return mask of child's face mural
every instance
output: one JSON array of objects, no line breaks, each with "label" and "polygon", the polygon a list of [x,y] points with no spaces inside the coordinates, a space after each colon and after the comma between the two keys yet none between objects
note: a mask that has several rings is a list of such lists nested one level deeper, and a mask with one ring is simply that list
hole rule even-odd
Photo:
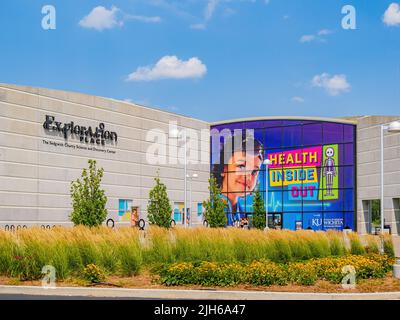
[{"label": "child's face mural", "polygon": [[224,180],[224,184],[227,183],[226,187],[229,191],[227,192],[233,192],[237,193],[237,196],[243,197],[246,193],[253,192],[256,186],[257,180],[262,162],[261,158],[257,155],[250,153],[246,154],[243,152],[235,152],[233,155],[229,164],[225,165]]},{"label": "child's face mural", "polygon": [[326,156],[329,157],[333,157],[334,155],[334,149],[332,148],[327,148],[325,152]]}]

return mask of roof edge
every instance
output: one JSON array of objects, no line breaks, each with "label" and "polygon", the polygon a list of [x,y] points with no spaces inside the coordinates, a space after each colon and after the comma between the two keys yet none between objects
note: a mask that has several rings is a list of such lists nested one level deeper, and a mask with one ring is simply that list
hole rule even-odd
[{"label": "roof edge", "polygon": [[265,117],[256,117],[242,118],[212,122],[209,124],[212,126],[227,124],[231,124],[241,122],[261,121],[266,120],[311,120],[329,122],[333,122],[337,123],[357,125],[357,121],[343,119],[339,118],[317,117],[295,116],[267,116]]},{"label": "roof edge", "polygon": [[[174,112],[162,109],[158,107],[151,107],[147,106],[137,103],[113,98],[96,95],[74,91],[63,90],[59,89],[55,89],[43,87],[38,87],[26,85],[9,84],[5,83],[0,83],[0,87],[10,90],[13,90],[28,93],[28,94],[41,96],[55,99],[67,102],[72,102],[76,103],[78,102],[71,101],[63,98],[44,95],[39,90],[46,90],[75,95],[81,95],[93,98],[105,99],[111,102],[115,102],[124,104],[133,105],[137,107],[149,110],[152,110],[167,114],[174,116],[196,121],[204,123],[210,125],[210,122],[192,117],[190,116]],[[84,103],[77,103],[82,105],[87,105],[89,104]],[[97,107],[94,105],[89,105],[89,106],[93,107]]]}]

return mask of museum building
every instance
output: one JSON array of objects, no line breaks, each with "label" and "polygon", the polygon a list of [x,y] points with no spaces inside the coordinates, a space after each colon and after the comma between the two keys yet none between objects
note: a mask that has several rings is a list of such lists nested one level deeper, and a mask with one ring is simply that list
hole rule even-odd
[{"label": "museum building", "polygon": [[[364,116],[335,118],[296,117],[263,117],[224,121],[212,123],[123,101],[55,90],[2,84],[0,88],[0,227],[11,230],[36,225],[49,228],[54,225],[70,225],[71,202],[70,191],[71,182],[79,178],[89,159],[95,159],[99,167],[104,168],[103,186],[107,194],[108,223],[112,225],[132,225],[140,219],[147,221],[147,207],[149,191],[154,185],[157,174],[166,185],[173,210],[170,217],[177,225],[200,226],[204,223],[203,201],[209,197],[208,182],[210,175],[215,177],[225,201],[229,227],[244,219],[251,227],[254,194],[258,188],[268,208],[268,227],[295,230],[356,230],[360,233],[373,233],[376,228],[376,204],[381,198],[381,155],[383,154],[383,168],[385,228],[393,234],[400,234],[400,134],[382,130],[383,125],[399,120],[400,116]],[[221,164],[231,138],[234,146],[255,143],[256,150],[244,149],[236,153],[234,147],[228,161]],[[181,154],[183,135],[187,142],[187,150]],[[185,172],[188,210],[185,216]],[[247,136],[248,131],[252,133],[250,141]],[[173,131],[186,134],[172,135]],[[381,139],[383,133],[383,153]]]}]

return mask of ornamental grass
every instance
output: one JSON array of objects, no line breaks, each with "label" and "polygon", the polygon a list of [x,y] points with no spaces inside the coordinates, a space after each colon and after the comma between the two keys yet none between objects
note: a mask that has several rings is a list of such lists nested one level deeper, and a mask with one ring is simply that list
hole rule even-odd
[{"label": "ornamental grass", "polygon": [[[89,228],[80,226],[71,228],[60,227],[49,230],[35,228],[19,230],[15,232],[0,231],[0,275],[20,278],[26,280],[40,278],[43,266],[50,265],[55,266],[57,279],[62,279],[72,276],[79,276],[87,265],[94,264],[110,275],[132,276],[137,274],[142,270],[160,270],[166,265],[177,263],[190,263],[197,266],[203,263],[230,264],[251,264],[255,261],[266,261],[277,264],[286,264],[307,261],[311,259],[331,257],[340,257],[355,254],[373,253],[378,251],[380,243],[376,237],[361,241],[357,234],[346,235],[338,232],[285,231],[271,230],[267,232],[256,230],[247,230],[231,228],[215,229],[201,228],[189,229],[177,228],[170,230],[155,227],[151,227],[146,231],[140,231],[136,228],[128,228],[110,229],[105,227]],[[253,267],[255,274],[259,274],[267,284],[274,276],[270,272]],[[393,247],[390,237],[385,237],[385,252],[393,256]],[[234,273],[225,274],[226,282],[236,281]],[[208,273],[206,266],[213,266],[204,264],[204,274]],[[297,265],[292,264],[292,270],[296,270]],[[300,274],[297,281],[302,282]]]}]

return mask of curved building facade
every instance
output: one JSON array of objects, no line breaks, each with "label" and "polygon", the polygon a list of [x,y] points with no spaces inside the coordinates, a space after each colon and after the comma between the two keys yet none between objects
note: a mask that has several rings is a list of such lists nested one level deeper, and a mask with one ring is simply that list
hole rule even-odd
[{"label": "curved building facade", "polygon": [[[306,118],[295,118],[297,119],[251,120],[216,124],[212,126],[213,145],[211,163],[211,172],[217,179],[223,197],[227,203],[227,212],[229,224],[245,219],[251,224],[253,212],[253,202],[256,189],[261,193],[264,203],[268,203],[268,227],[295,230],[301,229],[332,230],[355,229],[356,222],[356,126],[354,122],[341,120],[322,120]],[[249,147],[239,141],[254,143],[255,147]],[[220,159],[225,156],[224,164],[220,165]]]}]

